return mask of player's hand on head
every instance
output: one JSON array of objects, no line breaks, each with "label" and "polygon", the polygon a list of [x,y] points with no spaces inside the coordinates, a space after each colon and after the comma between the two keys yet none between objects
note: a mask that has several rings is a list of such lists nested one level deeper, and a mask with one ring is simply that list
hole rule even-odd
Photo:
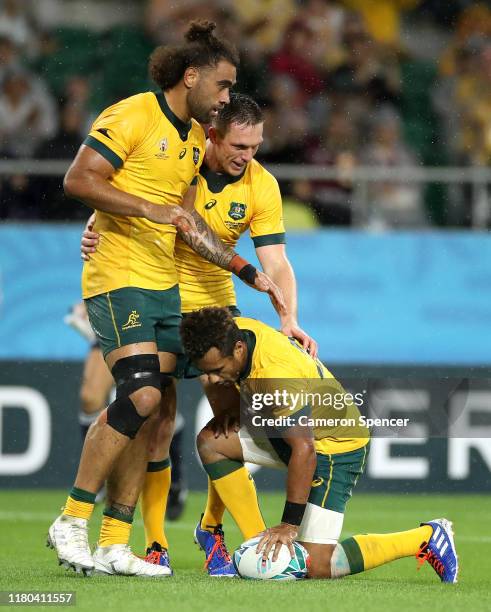
[{"label": "player's hand on head", "polygon": [[282,291],[271,279],[268,275],[261,271],[257,270],[255,280],[253,286],[259,291],[268,293],[275,309],[279,315],[286,314],[286,305]]},{"label": "player's hand on head", "polygon": [[302,345],[303,349],[307,351],[314,359],[318,357],[318,345],[316,341],[311,337],[301,328],[295,323],[287,323],[282,325],[281,330],[282,333],[299,341]]},{"label": "player's hand on head", "polygon": [[291,557],[295,558],[293,543],[298,535],[298,529],[296,526],[285,523],[281,523],[280,525],[266,529],[261,535],[262,537],[258,544],[256,551],[258,553],[262,553],[264,561],[266,560],[272,550],[274,551],[272,560],[275,561],[277,560],[282,544],[288,547]]},{"label": "player's hand on head", "polygon": [[90,260],[90,254],[96,252],[99,243],[100,237],[98,233],[93,231],[93,228],[95,221],[96,214],[94,212],[89,218],[86,224],[83,232],[81,238],[81,243],[80,247],[81,253],[81,259],[85,261]]}]

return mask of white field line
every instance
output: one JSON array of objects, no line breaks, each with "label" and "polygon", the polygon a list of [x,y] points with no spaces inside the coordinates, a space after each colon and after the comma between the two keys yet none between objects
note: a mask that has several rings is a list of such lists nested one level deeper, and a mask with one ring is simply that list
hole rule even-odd
[{"label": "white field line", "polygon": [[[0,511],[0,521],[8,522],[25,522],[44,523],[51,524],[56,517],[56,512],[29,512],[21,511],[23,512],[11,511]],[[193,531],[196,526],[196,523],[186,523],[179,522],[170,524],[170,529],[180,529]],[[136,526],[143,526],[143,523],[141,519],[136,519],[133,524]]]},{"label": "white field line", "polygon": [[[0,522],[23,522],[44,523],[48,526],[56,517],[55,513],[41,512],[27,512],[5,511],[0,511]],[[169,531],[178,530],[193,532],[197,523],[177,522],[174,523],[166,523],[166,527]],[[459,536],[457,532],[456,537],[457,541],[487,544],[491,543],[491,536]],[[143,526],[143,522],[138,518],[133,524],[139,527]],[[346,537],[353,535],[347,532],[342,535]]]}]

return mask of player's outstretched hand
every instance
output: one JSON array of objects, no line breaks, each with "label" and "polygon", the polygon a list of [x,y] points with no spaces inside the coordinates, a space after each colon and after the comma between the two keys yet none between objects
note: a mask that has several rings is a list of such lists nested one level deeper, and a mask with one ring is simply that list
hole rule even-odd
[{"label": "player's outstretched hand", "polygon": [[94,212],[89,218],[86,224],[83,232],[81,238],[81,244],[80,248],[81,252],[81,259],[85,261],[90,260],[90,254],[96,252],[99,243],[100,237],[98,233],[93,231],[93,227],[95,222],[96,215]]},{"label": "player's outstretched hand", "polygon": [[280,316],[286,314],[287,310],[282,291],[271,279],[268,275],[261,271],[257,270],[255,280],[253,286],[259,291],[268,293],[275,309]]},{"label": "player's outstretched hand", "polygon": [[284,323],[281,328],[282,333],[290,337],[294,338],[300,342],[305,350],[315,359],[318,355],[318,345],[316,341],[311,337],[301,328],[295,323]]},{"label": "player's outstretched hand", "polygon": [[258,553],[262,552],[264,561],[268,558],[270,551],[274,548],[273,561],[277,560],[282,545],[287,546],[293,559],[295,555],[293,543],[299,533],[296,526],[285,523],[281,523],[280,525],[266,529],[265,531],[260,534],[262,537],[258,544],[256,551]]}]

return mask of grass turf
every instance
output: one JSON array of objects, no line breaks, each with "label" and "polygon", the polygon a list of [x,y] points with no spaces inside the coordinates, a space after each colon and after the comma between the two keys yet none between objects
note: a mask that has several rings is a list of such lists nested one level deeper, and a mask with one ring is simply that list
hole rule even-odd
[{"label": "grass turf", "polygon": [[[47,528],[65,499],[65,491],[0,491],[0,591],[76,591],[76,609],[98,611],[194,610],[220,612],[224,611],[293,609],[298,607],[306,611],[399,611],[425,609],[433,611],[491,610],[490,554],[491,532],[491,496],[356,495],[349,504],[342,537],[357,533],[398,531],[416,526],[423,520],[448,515],[454,522],[461,571],[458,585],[443,585],[428,564],[417,572],[415,559],[403,559],[368,572],[337,581],[314,580],[282,583],[209,578],[203,571],[203,555],[192,542],[192,532],[204,502],[204,494],[191,494],[185,513],[180,521],[168,524],[171,558],[175,572],[175,577],[157,580],[117,577],[83,577],[58,567],[54,552],[44,547]],[[262,509],[268,524],[276,524],[284,501],[281,494],[261,494]],[[227,541],[231,550],[241,542],[240,533],[227,515],[225,519]],[[143,547],[143,530],[139,516],[133,529],[132,544],[135,551],[141,554]],[[91,542],[95,542],[101,509],[97,509],[92,521]]]}]

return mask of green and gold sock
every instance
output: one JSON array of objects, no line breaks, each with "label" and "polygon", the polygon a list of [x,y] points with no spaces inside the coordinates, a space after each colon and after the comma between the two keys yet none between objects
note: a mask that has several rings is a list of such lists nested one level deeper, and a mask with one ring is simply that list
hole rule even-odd
[{"label": "green and gold sock", "polygon": [[89,520],[91,517],[94,507],[96,494],[74,487],[73,487],[67,499],[63,512],[64,515],[72,516],[78,518]]},{"label": "green and gold sock", "polygon": [[118,512],[111,508],[106,508],[103,514],[103,518],[99,538],[98,545],[102,547],[118,544],[128,544],[130,536],[133,519],[134,518]]},{"label": "green and gold sock", "polygon": [[426,525],[418,528],[402,532],[383,534],[370,534],[356,535],[341,542],[340,545],[343,549],[348,560],[351,574],[362,572],[379,566],[400,558],[414,556],[418,553],[420,546],[424,541],[428,542],[431,537],[433,531],[431,526]]},{"label": "green and gold sock", "polygon": [[[204,465],[212,484],[221,500],[236,522],[245,540],[250,539],[266,528],[259,506],[256,489],[251,475],[241,462],[225,459],[214,463]],[[207,524],[203,519],[203,524]]]},{"label": "green and gold sock", "polygon": [[213,532],[214,527],[215,527],[223,522],[223,517],[225,510],[225,505],[218,494],[214,485],[210,478],[208,478],[208,490],[207,503],[201,522],[201,528]]},{"label": "green and gold sock", "polygon": [[144,524],[146,543],[148,549],[154,542],[158,542],[163,547],[168,548],[168,542],[164,530],[165,514],[167,505],[167,501],[171,483],[171,470],[169,457],[159,462],[149,462],[143,488],[141,495],[141,510]]}]

